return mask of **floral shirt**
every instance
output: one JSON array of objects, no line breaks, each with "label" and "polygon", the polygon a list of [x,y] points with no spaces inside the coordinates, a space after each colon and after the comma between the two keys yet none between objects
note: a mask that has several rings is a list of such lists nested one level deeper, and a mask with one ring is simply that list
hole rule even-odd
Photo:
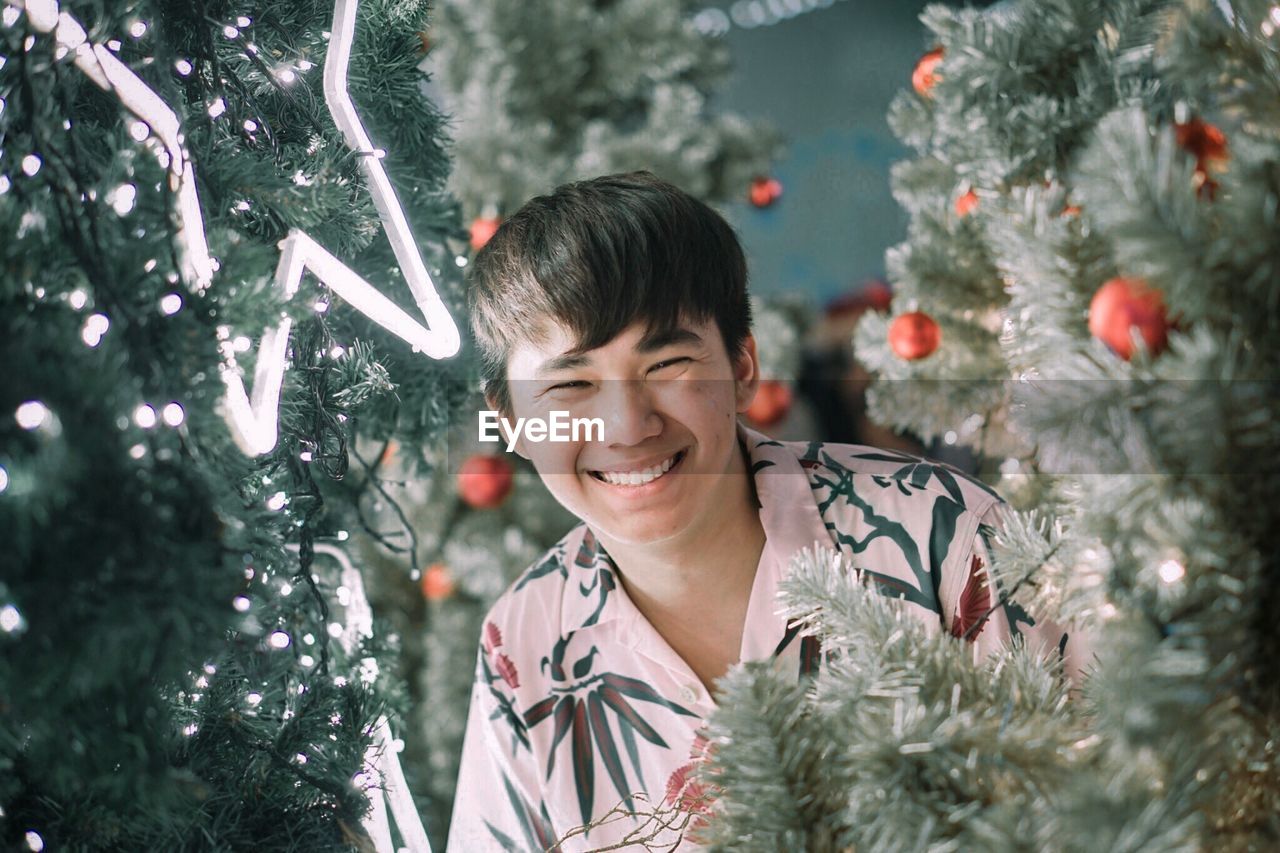
[{"label": "floral shirt", "polygon": [[[691,802],[685,778],[705,744],[698,731],[716,703],[699,679],[630,601],[608,554],[585,524],[579,524],[513,584],[491,609],[483,627],[449,839],[449,851],[547,850],[573,829],[595,821],[599,825],[563,841],[562,851],[595,849],[643,837],[670,845],[680,838],[672,829],[653,838],[643,814]],[[747,453],[766,541],[750,596],[740,653],[741,661],[766,660],[799,676],[818,666],[817,640],[803,637],[776,612],[777,588],[795,552],[818,543],[835,548],[885,592],[909,601],[924,630],[942,630],[965,639],[976,656],[992,651],[1016,633],[1068,656],[1066,634],[1050,623],[1038,623],[1012,602],[991,610],[985,540],[992,534],[999,497],[986,486],[948,467],[897,452],[852,445],[774,441],[739,424],[739,440]],[[681,850],[695,847],[686,837]]]}]

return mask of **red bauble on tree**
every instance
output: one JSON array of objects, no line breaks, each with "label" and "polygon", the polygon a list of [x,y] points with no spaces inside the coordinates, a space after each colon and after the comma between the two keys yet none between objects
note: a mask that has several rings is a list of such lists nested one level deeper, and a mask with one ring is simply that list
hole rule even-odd
[{"label": "red bauble on tree", "polygon": [[1229,157],[1225,134],[1216,126],[1197,117],[1185,123],[1175,123],[1175,135],[1178,145],[1196,157],[1196,167],[1194,175],[1194,182],[1198,195],[1214,198],[1218,184],[1210,175],[1222,171]]},{"label": "red bauble on tree", "polygon": [[955,210],[958,216],[965,217],[969,215],[978,207],[979,199],[976,193],[970,189],[956,199],[955,204]]},{"label": "red bauble on tree", "polygon": [[758,176],[752,180],[749,190],[750,203],[758,208],[765,208],[774,204],[780,197],[783,191],[782,184],[775,178],[763,176]]},{"label": "red bauble on tree", "polygon": [[941,338],[941,329],[935,320],[924,312],[916,311],[900,315],[891,322],[888,332],[888,340],[891,350],[899,357],[905,360],[915,360],[922,359],[930,355],[938,348]]},{"label": "red bauble on tree", "polygon": [[485,217],[481,216],[473,220],[470,226],[470,246],[477,251],[483,248],[496,232],[502,220],[496,217]]},{"label": "red bauble on tree", "polygon": [[1136,328],[1151,354],[1159,353],[1166,346],[1169,322],[1161,291],[1148,285],[1145,279],[1118,277],[1107,281],[1097,290],[1090,303],[1088,319],[1088,327],[1091,334],[1108,345],[1120,357],[1129,361],[1134,351],[1131,330]]},{"label": "red bauble on tree", "polygon": [[514,482],[514,474],[512,464],[502,456],[476,454],[464,461],[457,476],[457,484],[460,497],[468,506],[478,509],[490,509],[499,506],[511,492]]},{"label": "red bauble on tree", "polygon": [[791,388],[786,382],[770,379],[763,379],[759,384],[756,394],[745,415],[753,424],[764,427],[770,426],[779,422],[788,414],[792,406],[793,398]]},{"label": "red bauble on tree", "polygon": [[448,598],[453,594],[456,585],[451,573],[446,565],[442,563],[434,563],[427,568],[423,574],[421,584],[422,593],[427,600],[434,601],[440,601]]},{"label": "red bauble on tree", "polygon": [[922,56],[918,61],[912,73],[912,85],[916,92],[923,97],[932,97],[931,90],[940,78],[936,69],[944,57],[944,48],[937,47]]}]

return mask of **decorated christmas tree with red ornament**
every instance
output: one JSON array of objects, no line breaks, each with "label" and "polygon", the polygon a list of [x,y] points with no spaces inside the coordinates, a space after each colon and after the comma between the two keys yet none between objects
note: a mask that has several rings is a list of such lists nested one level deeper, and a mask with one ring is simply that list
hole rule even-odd
[{"label": "decorated christmas tree with red ornament", "polygon": [[1094,659],[1080,684],[1018,645],[975,662],[957,639],[913,631],[892,599],[862,585],[857,567],[823,552],[801,555],[783,589],[786,611],[817,635],[827,656],[822,673],[799,687],[764,667],[748,665],[727,676],[700,779],[711,795],[703,836],[717,849],[1272,850],[1280,841],[1279,560],[1272,540],[1280,466],[1280,215],[1280,8],[1269,2],[1021,1],[980,10],[928,7],[926,52],[891,109],[890,124],[915,154],[893,170],[895,196],[911,215],[908,239],[886,256],[894,297],[890,314],[864,314],[854,338],[858,358],[879,375],[870,395],[871,412],[886,424],[973,447],[990,459],[993,484],[1007,501],[999,526],[981,531],[992,553],[992,595],[1087,637]]}]

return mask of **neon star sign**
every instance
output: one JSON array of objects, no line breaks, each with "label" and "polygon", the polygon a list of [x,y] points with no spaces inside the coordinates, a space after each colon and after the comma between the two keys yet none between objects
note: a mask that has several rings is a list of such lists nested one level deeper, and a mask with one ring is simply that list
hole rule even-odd
[{"label": "neon star sign", "polygon": [[[397,260],[423,320],[411,316],[304,232],[293,228],[281,243],[275,281],[289,299],[297,292],[304,272],[308,270],[356,309],[430,358],[441,359],[456,355],[461,344],[455,322],[437,292],[416,245],[403,210],[381,162],[382,152],[374,148],[349,96],[347,78],[358,0],[336,0],[323,80],[326,103],[348,147],[360,155],[360,165]],[[163,161],[178,199],[176,239],[180,248],[180,272],[188,288],[200,294],[208,288],[216,266],[209,253],[192,165],[175,111],[105,46],[88,42],[85,29],[53,0],[5,0],[8,4],[25,9],[33,30],[53,34],[61,50],[74,51],[74,64],[104,90],[117,94],[123,106],[156,135],[164,149]],[[224,414],[237,445],[249,456],[270,452],[278,441],[278,412],[292,321],[286,317],[264,332],[259,343],[252,393],[247,389],[232,346],[224,342],[222,375],[226,388]]]}]

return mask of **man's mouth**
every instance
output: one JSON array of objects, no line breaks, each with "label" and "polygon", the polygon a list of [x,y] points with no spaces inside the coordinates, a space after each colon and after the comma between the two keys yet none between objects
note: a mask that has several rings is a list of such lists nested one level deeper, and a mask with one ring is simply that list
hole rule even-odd
[{"label": "man's mouth", "polygon": [[641,486],[652,482],[667,474],[681,463],[687,453],[687,449],[682,449],[662,462],[645,468],[625,471],[589,471],[592,477],[608,484],[618,486]]}]

